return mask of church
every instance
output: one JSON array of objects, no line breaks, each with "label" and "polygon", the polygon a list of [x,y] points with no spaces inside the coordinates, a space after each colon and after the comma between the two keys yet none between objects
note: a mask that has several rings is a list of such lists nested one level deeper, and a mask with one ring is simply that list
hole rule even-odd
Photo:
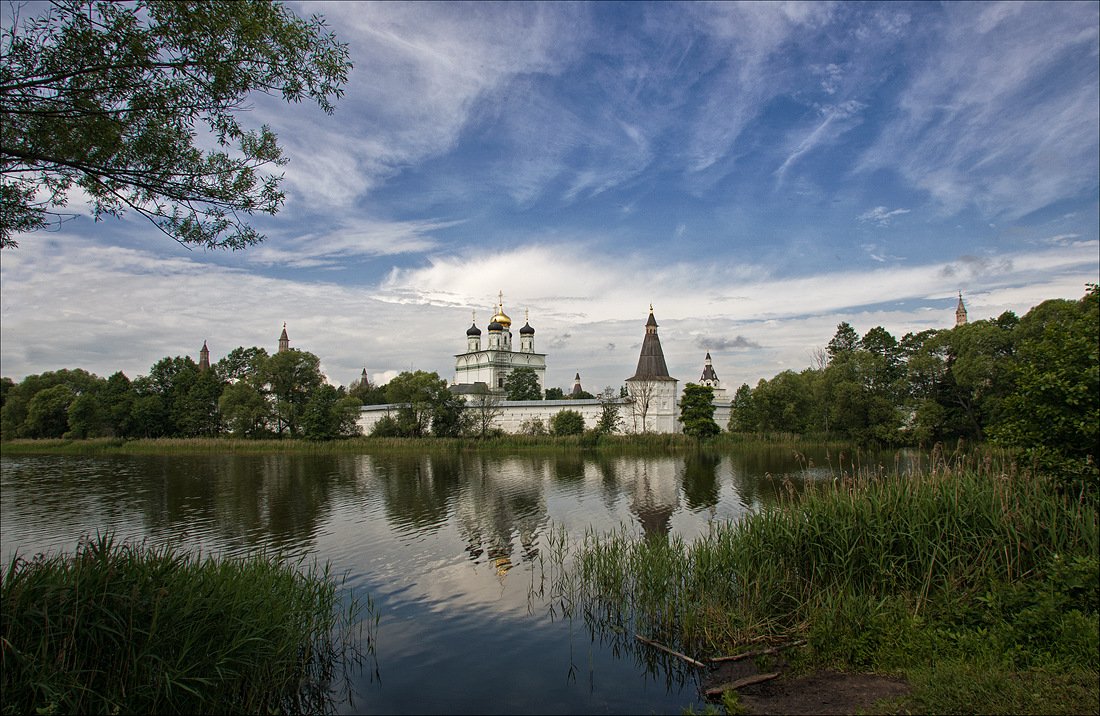
[{"label": "church", "polygon": [[[537,420],[548,426],[554,415],[567,408],[584,416],[586,427],[594,428],[603,410],[598,398],[515,401],[504,400],[506,380],[511,371],[521,367],[532,369],[537,377],[540,393],[545,393],[546,354],[535,352],[535,330],[531,327],[529,314],[520,330],[518,346],[513,342],[512,319],[504,312],[503,297],[501,293],[485,333],[477,326],[476,315],[466,333],[466,351],[455,355],[455,375],[450,390],[469,399],[488,394],[498,399],[499,416],[495,421],[496,426],[508,433],[519,433],[525,424]],[[651,305],[636,369],[633,375],[625,380],[627,396],[614,399],[619,406],[623,433],[680,433],[678,380],[669,374],[658,332],[658,325]],[[715,420],[722,426],[728,421],[730,408],[726,394],[707,353],[700,382],[715,389]],[[359,423],[364,433],[368,434],[377,422],[398,408],[392,404],[362,407]],[[574,393],[580,393],[580,374],[575,377]]]},{"label": "church", "polygon": [[457,393],[487,393],[503,396],[505,392],[505,381],[512,370],[522,367],[532,369],[537,377],[540,395],[545,389],[546,355],[534,351],[534,329],[530,326],[529,317],[525,316],[525,324],[519,331],[519,351],[513,351],[512,320],[503,310],[503,293],[498,298],[496,309],[487,326],[488,335],[486,345],[482,346],[482,331],[476,326],[476,314],[470,328],[466,330],[467,349],[465,353],[456,354],[454,388]]}]

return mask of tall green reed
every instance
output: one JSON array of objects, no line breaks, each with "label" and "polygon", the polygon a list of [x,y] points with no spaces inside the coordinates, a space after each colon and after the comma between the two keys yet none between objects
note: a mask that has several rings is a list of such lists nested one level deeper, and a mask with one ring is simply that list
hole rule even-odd
[{"label": "tall green reed", "polygon": [[285,563],[276,555],[255,554],[244,558],[212,558],[165,547],[116,542],[110,534],[81,540],[72,554],[39,555],[28,561],[16,555],[3,573],[0,624],[4,713],[59,713],[265,712],[318,713],[331,710],[330,688],[340,665],[362,655],[353,633],[361,608],[354,600],[342,609],[337,580],[325,568]]}]

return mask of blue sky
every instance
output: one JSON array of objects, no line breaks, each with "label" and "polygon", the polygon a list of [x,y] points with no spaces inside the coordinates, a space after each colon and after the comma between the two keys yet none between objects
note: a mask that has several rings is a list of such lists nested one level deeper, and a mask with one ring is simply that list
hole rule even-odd
[{"label": "blue sky", "polygon": [[163,355],[196,355],[205,339],[215,360],[238,345],[274,347],[284,320],[294,347],[317,353],[330,380],[346,385],[364,368],[382,383],[403,369],[433,370],[452,380],[455,353],[463,351],[472,310],[483,330],[499,290],[517,327],[528,309],[538,351],[548,353],[547,385],[569,388],[577,371],[589,390],[618,385],[633,372],[651,303],[672,374],[683,382],[698,380],[706,351],[730,388],[805,366],[844,320],[862,333],[879,324],[896,334],[952,326],[957,291],[962,291],[973,320],[1026,309],[1049,297],[1079,298],[1100,273],[1100,3],[795,4],[745,3],[445,4],[290,3],[300,14],[321,13],[350,49],[355,68],[334,116],[256,96],[247,121],[272,125],[291,160],[285,171],[286,204],[278,216],[255,219],[267,242],[239,253],[186,251],[136,216],[96,223],[82,215],[54,231],[25,236],[0,261],[0,372],[13,378],[65,367],[140,375]]}]

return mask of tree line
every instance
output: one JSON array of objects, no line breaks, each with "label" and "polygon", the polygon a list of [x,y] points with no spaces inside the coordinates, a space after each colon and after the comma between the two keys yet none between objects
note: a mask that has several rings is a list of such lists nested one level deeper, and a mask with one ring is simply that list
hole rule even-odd
[{"label": "tree line", "polygon": [[321,371],[319,357],[307,351],[291,350],[269,355],[265,349],[239,347],[205,370],[189,357],[165,357],[156,362],[146,374],[132,380],[119,371],[105,379],[81,369],[66,369],[28,376],[18,383],[7,377],[0,379],[0,434],[3,438],[118,437],[122,438],[211,437],[229,434],[242,437],[287,437],[311,439],[331,439],[358,434],[358,410],[364,399],[376,398],[377,390],[369,384],[354,383],[347,389],[330,385]]},{"label": "tree line", "polygon": [[1006,445],[1053,450],[1076,459],[1095,455],[1100,421],[1100,295],[1096,284],[1090,284],[1080,300],[1051,299],[1040,303],[1021,318],[1011,312],[947,329],[907,333],[899,341],[882,327],[873,327],[861,337],[849,323],[841,323],[826,348],[815,357],[815,364],[799,372],[787,370],[752,387],[743,383],[733,398],[729,428],[732,432],[788,432],[826,435],[888,445],[917,445],[961,438],[976,441],[992,440]]}]

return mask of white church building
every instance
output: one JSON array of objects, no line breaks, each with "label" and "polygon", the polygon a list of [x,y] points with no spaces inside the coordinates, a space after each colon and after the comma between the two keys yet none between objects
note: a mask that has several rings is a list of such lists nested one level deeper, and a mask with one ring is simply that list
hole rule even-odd
[{"label": "white church building", "polygon": [[[522,367],[531,368],[538,378],[540,393],[545,391],[546,354],[534,352],[534,332],[527,315],[523,327],[519,329],[519,348],[515,351],[511,329],[512,321],[504,311],[502,294],[487,327],[487,341],[482,343],[483,332],[476,326],[476,316],[466,334],[466,352],[455,354],[455,375],[450,389],[470,401],[492,400],[499,415],[493,424],[507,433],[520,433],[525,425],[537,419],[548,427],[553,416],[565,409],[576,411],[584,417],[586,428],[594,428],[603,409],[598,399],[504,401],[506,378],[512,370]],[[679,381],[669,374],[658,334],[658,326],[651,305],[636,369],[633,375],[625,380],[627,397],[617,398],[623,433],[679,433],[682,429],[679,418]],[[707,352],[699,383],[714,388],[715,423],[724,428],[730,416],[730,401],[713,367],[711,357]],[[400,409],[398,405],[368,405],[361,409],[359,427],[368,435],[378,421]],[[580,391],[578,374],[573,392]]]}]

